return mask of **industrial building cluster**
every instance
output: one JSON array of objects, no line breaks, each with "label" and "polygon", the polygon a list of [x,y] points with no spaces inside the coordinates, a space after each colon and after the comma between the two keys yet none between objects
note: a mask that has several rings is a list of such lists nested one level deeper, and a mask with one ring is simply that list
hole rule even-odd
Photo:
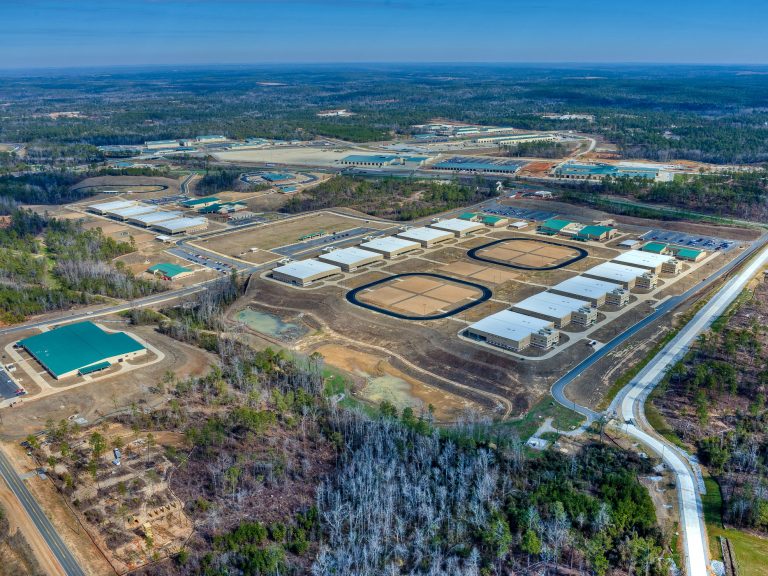
[{"label": "industrial building cluster", "polygon": [[167,211],[159,210],[154,206],[128,200],[117,200],[108,202],[90,205],[86,208],[90,211],[119,220],[152,229],[167,235],[196,232],[208,229],[208,220],[203,217],[188,217],[177,211]]}]

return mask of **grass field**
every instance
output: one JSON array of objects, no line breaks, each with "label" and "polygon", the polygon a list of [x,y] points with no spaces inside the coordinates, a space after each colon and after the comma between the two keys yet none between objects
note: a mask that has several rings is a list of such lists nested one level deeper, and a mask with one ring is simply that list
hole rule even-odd
[{"label": "grass field", "polygon": [[768,576],[768,561],[766,557],[768,553],[768,539],[764,539],[747,532],[723,527],[722,520],[722,500],[719,484],[713,479],[708,476],[705,480],[707,492],[702,498],[706,525],[710,543],[710,551],[713,559],[722,559],[720,544],[718,537],[723,536],[729,539],[735,551],[740,576]]}]

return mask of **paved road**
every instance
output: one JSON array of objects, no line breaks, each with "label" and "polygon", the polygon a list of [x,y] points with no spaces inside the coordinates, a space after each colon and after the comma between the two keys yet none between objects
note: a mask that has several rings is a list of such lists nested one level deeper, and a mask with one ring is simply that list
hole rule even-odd
[{"label": "paved road", "polygon": [[53,526],[21,479],[15,471],[4,453],[0,450],[0,473],[8,486],[21,503],[30,518],[47,543],[58,562],[68,576],[86,576],[84,572]]}]

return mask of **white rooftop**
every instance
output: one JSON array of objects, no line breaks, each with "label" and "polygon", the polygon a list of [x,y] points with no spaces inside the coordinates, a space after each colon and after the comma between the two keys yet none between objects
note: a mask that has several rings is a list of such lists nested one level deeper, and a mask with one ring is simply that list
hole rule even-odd
[{"label": "white rooftop", "polygon": [[174,230],[182,230],[188,228],[198,227],[207,223],[206,218],[178,218],[155,224],[163,229]]},{"label": "white rooftop", "polygon": [[431,241],[451,236],[450,232],[424,227],[420,227],[416,228],[412,228],[404,231],[397,234],[397,236],[418,241]]},{"label": "white rooftop", "polygon": [[350,248],[337,249],[320,255],[320,258],[344,265],[354,265],[359,262],[373,257],[379,259],[384,258],[381,254],[355,247],[348,247]]},{"label": "white rooftop", "polygon": [[484,226],[479,223],[455,218],[443,220],[430,224],[430,227],[455,232],[464,232],[464,231],[477,229]]},{"label": "white rooftop", "polygon": [[594,275],[619,283],[629,282],[638,278],[644,273],[643,269],[614,262],[605,262],[587,270],[582,274],[587,274]]},{"label": "white rooftop", "polygon": [[522,314],[508,310],[503,310],[486,317],[469,326],[470,329],[474,329],[515,341],[519,341],[542,329],[553,327],[553,323],[549,321]]},{"label": "white rooftop", "polygon": [[576,276],[551,287],[552,290],[566,291],[571,294],[577,297],[582,296],[587,299],[600,298],[616,289],[617,285],[611,282],[589,278],[581,276]]},{"label": "white rooftop", "polygon": [[630,247],[637,245],[640,242],[637,240],[630,239],[620,242],[619,246],[625,247],[623,246]]},{"label": "white rooftop", "polygon": [[589,305],[583,300],[578,299],[546,292],[541,292],[513,305],[513,307],[527,311],[546,314],[557,318],[561,318],[578,310]]},{"label": "white rooftop", "polygon": [[528,226],[528,222],[526,221],[516,221],[511,224],[512,227],[517,228],[523,228]]},{"label": "white rooftop", "polygon": [[108,210],[109,214],[117,216],[124,219],[134,216],[142,214],[156,211],[155,207],[144,205],[138,205],[119,209],[112,209]]},{"label": "white rooftop", "polygon": [[89,209],[97,211],[105,211],[118,209],[125,208],[136,205],[135,201],[123,200],[116,200],[98,204],[89,205],[88,208]]},{"label": "white rooftop", "polygon": [[329,272],[337,272],[341,273],[341,269],[338,266],[313,259],[306,259],[308,260],[296,261],[275,268],[272,272],[277,272],[297,278],[304,279],[319,273]]},{"label": "white rooftop", "polygon": [[387,252],[405,249],[408,248],[418,248],[421,246],[416,242],[393,236],[388,236],[386,237],[378,238],[361,244],[360,247],[365,249],[380,250]]},{"label": "white rooftop", "polygon": [[674,256],[651,253],[639,250],[631,250],[622,254],[621,254],[613,259],[614,262],[626,264],[633,266],[640,266],[657,267],[670,260],[674,259]]},{"label": "white rooftop", "polygon": [[151,213],[141,214],[131,218],[144,224],[150,224],[178,218],[183,213],[176,211],[159,211]]}]

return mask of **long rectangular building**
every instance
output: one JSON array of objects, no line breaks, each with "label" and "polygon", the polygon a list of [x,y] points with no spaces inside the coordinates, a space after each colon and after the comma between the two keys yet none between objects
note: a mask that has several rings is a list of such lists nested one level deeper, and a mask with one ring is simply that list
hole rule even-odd
[{"label": "long rectangular building", "polygon": [[424,227],[411,228],[397,234],[397,237],[413,241],[420,243],[423,248],[428,248],[434,245],[454,238],[454,234],[451,232]]},{"label": "long rectangular building", "polygon": [[341,268],[336,265],[312,259],[292,262],[272,269],[272,277],[277,280],[302,287],[307,286],[316,281],[341,273]]},{"label": "long rectangular building", "polygon": [[618,263],[636,267],[653,272],[657,274],[663,270],[669,273],[677,273],[678,267],[671,262],[675,260],[674,256],[669,255],[638,250],[631,250],[614,257],[613,261]]},{"label": "long rectangular building", "polygon": [[132,223],[147,227],[160,222],[179,218],[183,214],[178,211],[157,211],[155,212],[145,213],[129,217],[128,216],[128,221]]},{"label": "long rectangular building", "polygon": [[582,300],[588,301],[592,306],[601,306],[605,304],[607,300],[611,300],[611,304],[622,306],[629,300],[629,294],[622,288],[616,284],[611,282],[582,276],[577,276],[568,279],[550,288],[549,291],[556,294],[572,297]]},{"label": "long rectangular building", "polygon": [[468,338],[493,345],[497,347],[514,351],[521,351],[531,346],[548,349],[555,345],[559,342],[559,332],[554,329],[553,322],[507,310],[503,310],[482,319],[466,328],[464,335]]},{"label": "long rectangular building", "polygon": [[430,223],[430,228],[451,232],[456,237],[462,237],[473,232],[484,229],[484,225],[479,222],[473,222],[458,218],[453,218]]},{"label": "long rectangular building", "polygon": [[124,332],[107,332],[91,322],[81,322],[65,325],[22,340],[17,343],[32,356],[56,379],[79,375],[83,375],[107,368],[113,364],[144,355],[148,352],[145,347]]},{"label": "long rectangular building", "polygon": [[554,322],[555,327],[560,328],[572,323],[581,326],[589,326],[595,323],[597,319],[597,311],[583,300],[578,299],[548,292],[541,292],[513,305],[510,309],[513,311]]},{"label": "long rectangular building", "polygon": [[392,236],[375,239],[361,244],[361,248],[382,254],[385,258],[390,259],[400,255],[420,248],[420,243]]},{"label": "long rectangular building", "polygon": [[99,214],[106,214],[108,211],[127,208],[136,205],[136,202],[127,200],[116,200],[112,201],[103,203],[95,204],[87,206],[88,210],[95,212]]},{"label": "long rectangular building", "polygon": [[152,228],[161,232],[172,235],[174,234],[195,232],[207,229],[208,227],[208,220],[205,218],[192,218],[182,217],[153,224]]},{"label": "long rectangular building", "polygon": [[137,205],[125,208],[108,210],[107,215],[114,218],[125,221],[131,217],[156,211],[156,208],[152,206],[137,204]]},{"label": "long rectangular building", "polygon": [[[614,262],[604,262],[583,272],[582,276],[595,279],[608,281],[619,285],[626,289],[632,289],[638,282],[638,281],[647,271],[640,268]],[[655,277],[655,274],[650,274]]]},{"label": "long rectangular building", "polygon": [[350,272],[354,271],[358,268],[377,261],[383,260],[384,256],[378,252],[374,252],[355,247],[349,247],[335,250],[319,255],[318,260],[341,267],[345,272]]}]

